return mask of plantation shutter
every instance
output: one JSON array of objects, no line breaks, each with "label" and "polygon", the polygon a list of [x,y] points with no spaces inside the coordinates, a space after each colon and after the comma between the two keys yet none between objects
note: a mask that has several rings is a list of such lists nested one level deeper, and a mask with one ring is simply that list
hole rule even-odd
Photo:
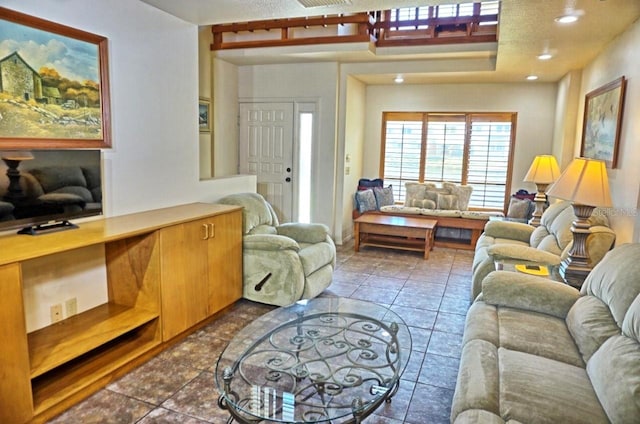
[{"label": "plantation shutter", "polygon": [[470,114],[470,129],[468,163],[466,184],[473,186],[473,190],[470,202],[474,207],[503,209],[505,204],[507,183],[510,178],[510,168],[512,148],[512,123],[510,115],[500,114],[493,115],[485,114]]},{"label": "plantation shutter", "polygon": [[422,114],[405,114],[398,116],[391,113],[386,115],[385,134],[383,141],[383,169],[380,175],[384,176],[385,185],[392,185],[395,199],[404,199],[405,188],[404,183],[408,181],[420,181],[420,162],[422,147]]}]

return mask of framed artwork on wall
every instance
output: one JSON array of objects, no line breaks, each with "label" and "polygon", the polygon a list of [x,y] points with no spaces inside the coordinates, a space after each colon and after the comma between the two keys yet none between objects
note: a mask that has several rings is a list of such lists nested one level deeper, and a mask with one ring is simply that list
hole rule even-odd
[{"label": "framed artwork on wall", "polygon": [[588,158],[603,160],[609,168],[616,168],[623,112],[626,82],[624,76],[586,94],[585,103],[581,149],[580,156]]},{"label": "framed artwork on wall", "polygon": [[108,38],[0,7],[0,117],[0,149],[103,148],[111,146],[110,111],[107,39]]},{"label": "framed artwork on wall", "polygon": [[201,133],[207,133],[211,131],[210,119],[211,113],[211,103],[210,99],[204,97],[200,97],[199,102],[199,108],[198,112],[199,120],[199,129]]}]

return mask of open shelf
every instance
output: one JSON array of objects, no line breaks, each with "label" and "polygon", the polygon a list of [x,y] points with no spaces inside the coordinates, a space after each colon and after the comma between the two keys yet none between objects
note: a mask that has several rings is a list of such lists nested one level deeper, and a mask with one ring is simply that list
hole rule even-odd
[{"label": "open shelf", "polygon": [[31,378],[37,377],[106,343],[159,317],[159,313],[110,303],[106,303],[60,322],[29,334],[28,340],[31,364]]},{"label": "open shelf", "polygon": [[154,348],[160,344],[159,331],[159,319],[156,318],[104,344],[33,379],[32,384],[34,411],[36,415],[46,410],[72,396],[79,393],[104,378],[108,378],[111,373]]}]

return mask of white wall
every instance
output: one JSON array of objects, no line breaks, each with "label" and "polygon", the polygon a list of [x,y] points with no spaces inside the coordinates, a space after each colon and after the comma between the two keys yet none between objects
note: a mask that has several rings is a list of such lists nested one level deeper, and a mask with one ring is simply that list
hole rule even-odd
[{"label": "white wall", "polygon": [[338,65],[334,63],[304,63],[306,64],[239,66],[238,71],[239,97],[241,101],[302,101],[318,103],[318,138],[313,150],[314,166],[312,173],[312,196],[311,217],[312,221],[327,224],[334,232],[333,216],[335,205],[336,131]]},{"label": "white wall", "polygon": [[550,154],[552,147],[556,98],[556,84],[544,83],[514,83],[510,84],[458,84],[371,86],[367,87],[367,101],[363,178],[379,178],[382,118],[382,112],[386,111],[491,112],[518,112],[513,172],[511,186],[512,192],[522,187],[534,192],[536,186],[522,181],[534,157],[540,154]]},{"label": "white wall", "polygon": [[[640,242],[640,183],[640,118],[640,58],[638,47],[640,43],[640,21],[637,21],[614,41],[591,63],[583,70],[582,78],[581,99],[579,109],[584,111],[584,96],[589,92],[623,75],[627,80],[626,96],[620,140],[617,168],[608,170],[613,206],[610,216],[610,223],[616,234],[616,245],[632,241]],[[574,154],[579,156],[582,130],[576,133]],[[581,129],[583,115],[579,114],[577,127]]]},{"label": "white wall", "polygon": [[[229,193],[255,190],[255,176],[240,176],[199,181],[199,134],[197,122],[198,88],[198,28],[139,1],[115,0],[3,0],[2,6],[37,17],[105,36],[109,41],[109,63],[113,148],[103,151],[105,215],[112,216],[196,201],[213,201]],[[79,283],[70,280],[59,284],[57,291],[61,296],[69,297],[82,291]],[[36,328],[41,324],[36,317],[43,316],[48,317],[48,305],[44,305],[47,311],[28,311],[28,318]],[[46,303],[48,298],[44,290],[38,290],[39,281],[33,289],[41,302]],[[60,267],[75,263],[74,256],[59,257]],[[104,293],[96,293],[96,297],[85,303],[99,303],[104,300]],[[92,305],[80,304],[80,294],[78,309],[83,310]],[[90,271],[87,278],[94,278],[96,269]],[[55,271],[39,268],[39,274]]]}]

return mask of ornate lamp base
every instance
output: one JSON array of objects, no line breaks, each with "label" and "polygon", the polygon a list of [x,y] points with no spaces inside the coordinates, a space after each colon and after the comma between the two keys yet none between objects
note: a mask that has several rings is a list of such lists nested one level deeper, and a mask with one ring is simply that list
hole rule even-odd
[{"label": "ornate lamp base", "polygon": [[547,200],[545,192],[547,188],[548,184],[536,183],[537,192],[534,198],[535,209],[529,222],[529,224],[535,227],[539,226],[541,221],[541,217],[544,211]]},{"label": "ornate lamp base", "polygon": [[567,284],[579,289],[592,268],[589,262],[589,257],[587,249],[587,239],[590,233],[590,224],[588,220],[594,208],[593,206],[573,204],[574,213],[577,218],[572,224],[571,230],[573,234],[573,245],[567,258],[560,265],[559,272]]}]

